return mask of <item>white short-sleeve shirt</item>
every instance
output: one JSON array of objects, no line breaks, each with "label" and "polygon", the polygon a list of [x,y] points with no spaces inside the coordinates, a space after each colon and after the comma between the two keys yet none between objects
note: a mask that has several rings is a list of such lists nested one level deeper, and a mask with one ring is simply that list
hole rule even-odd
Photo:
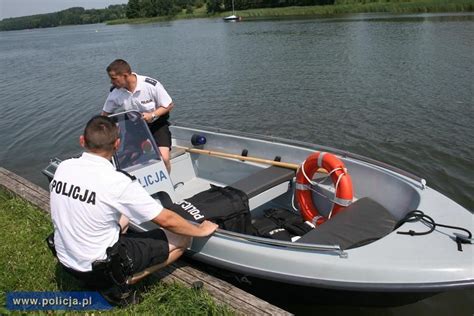
[{"label": "white short-sleeve shirt", "polygon": [[168,107],[173,101],[161,83],[154,79],[134,73],[131,73],[137,77],[137,85],[134,92],[129,92],[126,88],[114,89],[110,92],[103,107],[103,111],[109,113],[113,113],[119,110],[129,111],[130,110],[135,110],[141,113],[146,112],[150,112],[160,107],[168,108]]},{"label": "white short-sleeve shirt", "polygon": [[51,215],[55,232],[54,237],[55,245],[59,261],[66,266],[78,271],[92,271],[92,262],[106,258],[106,249],[116,243],[119,237],[120,229],[119,223],[120,215],[123,214],[136,223],[140,223],[151,220],[160,214],[163,208],[161,204],[155,200],[144,190],[140,184],[132,180],[126,175],[115,170],[114,166],[105,158],[89,153],[83,153],[81,157],[65,160],[58,167],[50,186],[50,195]]}]

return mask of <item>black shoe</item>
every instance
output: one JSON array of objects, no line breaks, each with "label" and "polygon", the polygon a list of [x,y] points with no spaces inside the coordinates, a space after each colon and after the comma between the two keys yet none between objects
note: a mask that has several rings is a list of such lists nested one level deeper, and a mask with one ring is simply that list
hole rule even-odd
[{"label": "black shoe", "polygon": [[140,302],[140,298],[136,290],[127,290],[125,291],[117,287],[113,287],[108,289],[100,291],[100,293],[104,298],[108,302],[113,306],[124,307],[131,305],[137,304]]}]

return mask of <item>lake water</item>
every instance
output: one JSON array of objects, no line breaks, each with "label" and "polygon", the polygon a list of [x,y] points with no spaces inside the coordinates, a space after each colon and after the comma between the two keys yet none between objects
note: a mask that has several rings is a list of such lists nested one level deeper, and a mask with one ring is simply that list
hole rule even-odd
[{"label": "lake water", "polygon": [[[66,157],[79,151],[78,138],[86,122],[92,115],[100,112],[110,85],[105,69],[113,59],[122,58],[130,62],[136,72],[156,78],[163,83],[175,102],[172,120],[295,139],[347,150],[397,166],[426,179],[428,184],[469,209],[474,210],[474,100],[474,13],[461,14],[411,15],[376,15],[362,14],[314,19],[261,20],[227,24],[218,19],[176,21],[145,25],[87,25],[0,33],[0,88],[1,111],[0,122],[0,166],[13,171],[42,186],[46,186],[46,180],[40,171],[54,155]],[[453,294],[443,294],[403,308],[375,309],[331,307],[322,310],[335,313],[401,315],[405,313],[471,315],[474,311],[472,290]]]}]

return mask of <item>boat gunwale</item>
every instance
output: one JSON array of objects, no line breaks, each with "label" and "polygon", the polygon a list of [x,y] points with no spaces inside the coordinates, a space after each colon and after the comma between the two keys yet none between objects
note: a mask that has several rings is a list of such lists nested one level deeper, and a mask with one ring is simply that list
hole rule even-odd
[{"label": "boat gunwale", "polygon": [[259,244],[282,247],[301,250],[309,250],[321,252],[334,253],[338,254],[342,258],[347,258],[348,254],[338,245],[311,244],[307,243],[300,243],[287,241],[272,239],[245,234],[230,231],[219,228],[214,235],[214,237],[226,237],[231,238],[234,240],[238,239]]},{"label": "boat gunwale", "polygon": [[315,150],[330,152],[339,155],[344,158],[348,158],[371,164],[388,170],[413,180],[424,189],[427,181],[422,177],[418,176],[413,173],[399,168],[381,161],[347,151],[327,146],[319,145],[312,143],[275,136],[264,135],[227,129],[216,127],[212,127],[195,124],[182,123],[181,121],[173,121],[170,126],[183,129],[196,130],[200,130],[204,132],[214,133],[229,136],[246,137],[244,138],[254,139],[298,147]]}]

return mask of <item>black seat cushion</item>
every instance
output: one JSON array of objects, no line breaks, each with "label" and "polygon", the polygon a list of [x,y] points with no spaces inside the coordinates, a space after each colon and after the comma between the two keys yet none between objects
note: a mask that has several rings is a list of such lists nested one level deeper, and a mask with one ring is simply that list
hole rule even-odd
[{"label": "black seat cushion", "polygon": [[274,166],[270,166],[248,176],[230,185],[230,186],[238,189],[246,193],[249,198],[251,198],[277,185],[290,180],[295,176],[295,171],[290,169],[283,168]]},{"label": "black seat cushion", "polygon": [[296,241],[298,243],[320,244],[327,245],[338,245],[343,249],[348,249],[357,247],[368,244],[385,236],[394,230],[397,220],[390,212],[377,202],[369,198],[361,198],[341,212],[316,228],[306,234]]}]

